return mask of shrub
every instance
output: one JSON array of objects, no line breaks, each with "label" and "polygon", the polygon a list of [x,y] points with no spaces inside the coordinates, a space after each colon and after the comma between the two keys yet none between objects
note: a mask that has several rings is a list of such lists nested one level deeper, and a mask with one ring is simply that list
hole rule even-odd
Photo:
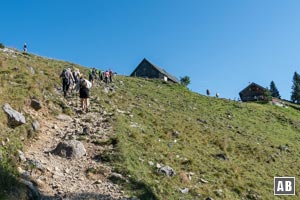
[{"label": "shrub", "polygon": [[1,43],[0,42],[0,48],[2,49],[6,47]]}]

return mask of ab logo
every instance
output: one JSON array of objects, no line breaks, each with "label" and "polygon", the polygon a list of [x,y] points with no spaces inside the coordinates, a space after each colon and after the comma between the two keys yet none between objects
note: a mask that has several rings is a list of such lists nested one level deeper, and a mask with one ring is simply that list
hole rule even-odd
[{"label": "ab logo", "polygon": [[295,177],[274,177],[274,195],[295,195]]}]

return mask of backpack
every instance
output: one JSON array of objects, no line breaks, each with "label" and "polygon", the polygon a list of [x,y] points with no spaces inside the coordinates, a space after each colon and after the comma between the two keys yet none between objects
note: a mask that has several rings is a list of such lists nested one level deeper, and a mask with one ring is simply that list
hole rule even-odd
[{"label": "backpack", "polygon": [[68,81],[69,78],[68,73],[66,69],[64,69],[61,75],[61,76],[63,79],[67,79]]},{"label": "backpack", "polygon": [[92,83],[89,81],[85,79],[81,79],[80,82],[80,88],[85,88],[90,89],[92,87]]}]

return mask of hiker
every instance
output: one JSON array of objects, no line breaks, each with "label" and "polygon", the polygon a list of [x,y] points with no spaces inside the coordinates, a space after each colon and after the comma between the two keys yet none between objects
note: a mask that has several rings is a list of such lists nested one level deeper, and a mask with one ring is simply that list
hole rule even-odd
[{"label": "hiker", "polygon": [[81,108],[83,112],[88,112],[89,106],[89,93],[91,86],[92,88],[92,84],[91,82],[87,80],[81,75],[79,81],[79,93],[81,105]]},{"label": "hiker", "polygon": [[66,68],[68,69],[63,69],[62,74],[61,72],[60,76],[62,79],[62,83],[63,87],[64,97],[66,97],[71,83],[75,82],[70,68]]},{"label": "hiker", "polygon": [[74,80],[73,84],[71,84],[71,92],[72,94],[74,89],[75,90],[78,84],[80,76],[80,72],[79,69],[74,68],[72,71],[72,73]]},{"label": "hiker", "polygon": [[92,70],[90,68],[89,72],[88,76],[89,74],[89,81],[93,84],[94,83],[94,79]]},{"label": "hiker", "polygon": [[207,96],[211,95],[210,94],[210,90],[208,88],[206,91]]},{"label": "hiker", "polygon": [[26,54],[27,50],[27,44],[25,42],[23,46],[23,50]]},{"label": "hiker", "polygon": [[216,93],[216,97],[219,98],[219,93]]},{"label": "hiker", "polygon": [[74,79],[74,83],[77,84],[79,80],[80,76],[80,71],[78,69],[74,68],[74,70],[72,72]]},{"label": "hiker", "polygon": [[113,72],[110,68],[109,73],[109,78],[111,84],[112,82],[112,80]]},{"label": "hiker", "polygon": [[103,74],[100,68],[98,71],[99,80],[102,81],[103,81]]},{"label": "hiker", "polygon": [[94,67],[92,70],[92,75],[94,80],[97,80],[97,71]]},{"label": "hiker", "polygon": [[109,73],[107,69],[104,74],[105,82],[107,85],[108,83],[109,77]]}]

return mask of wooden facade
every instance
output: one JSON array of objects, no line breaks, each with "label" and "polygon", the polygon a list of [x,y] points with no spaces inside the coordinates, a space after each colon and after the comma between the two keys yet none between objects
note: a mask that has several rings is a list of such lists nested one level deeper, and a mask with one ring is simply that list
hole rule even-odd
[{"label": "wooden facade", "polygon": [[167,72],[161,68],[151,63],[151,62],[144,58],[141,62],[135,69],[131,74],[130,76],[135,77],[152,78],[161,79],[166,81],[170,81],[174,83],[180,83],[178,79]]},{"label": "wooden facade", "polygon": [[239,94],[241,101],[245,102],[250,101],[268,101],[267,93],[267,89],[255,83],[252,83],[249,85],[239,93]]}]

